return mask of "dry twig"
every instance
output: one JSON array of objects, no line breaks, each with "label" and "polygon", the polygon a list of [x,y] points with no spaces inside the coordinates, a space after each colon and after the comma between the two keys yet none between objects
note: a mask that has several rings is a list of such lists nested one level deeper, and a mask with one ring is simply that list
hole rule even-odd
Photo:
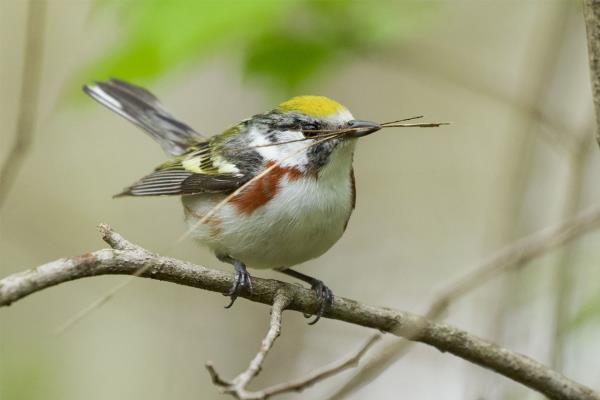
[{"label": "dry twig", "polygon": [[[521,383],[551,399],[572,400],[600,400],[600,394],[521,354],[513,352],[452,326],[435,322],[414,314],[383,307],[372,306],[337,296],[325,317],[376,329],[433,346],[443,352],[447,352]],[[75,257],[57,260],[30,270],[15,274],[0,280],[0,306],[6,306],[30,294],[61,283],[86,277],[110,274],[133,274],[145,267],[141,277],[156,279],[222,293],[230,287],[233,279],[232,275],[168,257],[160,256],[131,243],[105,225],[101,225],[101,231],[104,239],[113,249],[105,249]],[[320,304],[312,290],[273,280],[253,278],[253,293],[243,293],[241,297],[265,304],[274,304],[276,296],[283,291],[290,300],[287,309],[308,313],[316,312]]]},{"label": "dry twig", "polygon": [[248,391],[247,387],[251,380],[256,377],[261,370],[268,353],[272,348],[276,339],[280,335],[283,311],[291,300],[284,290],[276,294],[272,309],[268,332],[262,342],[259,351],[251,362],[246,370],[230,381],[224,380],[218,373],[211,362],[207,362],[206,367],[215,385],[221,388],[223,393],[230,394],[240,400],[264,400],[277,395],[289,392],[300,392],[316,383],[356,365],[369,348],[382,337],[379,333],[370,338],[359,350],[345,359],[324,367],[303,378],[275,385],[256,391]]},{"label": "dry twig", "polygon": [[260,371],[268,353],[272,348],[281,331],[282,315],[283,311],[292,299],[283,290],[276,293],[271,313],[270,323],[268,331],[261,344],[259,351],[250,363],[248,368],[231,381],[226,381],[221,378],[210,361],[206,366],[214,384],[220,387],[224,393],[231,394],[239,399],[263,399],[267,398],[266,394],[259,392],[250,392],[246,390],[247,386],[253,378],[257,376]]},{"label": "dry twig", "polygon": [[294,391],[299,392],[319,382],[357,365],[361,359],[372,346],[383,337],[381,333],[377,333],[368,339],[355,353],[348,356],[346,358],[333,363],[315,371],[307,376],[301,379],[284,383],[270,387],[262,391],[266,394],[265,398],[279,394]]}]

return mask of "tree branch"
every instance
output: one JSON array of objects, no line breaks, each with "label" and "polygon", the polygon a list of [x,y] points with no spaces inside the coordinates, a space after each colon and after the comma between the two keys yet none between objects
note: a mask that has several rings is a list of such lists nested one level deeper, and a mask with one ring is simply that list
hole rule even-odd
[{"label": "tree branch", "polygon": [[[513,352],[452,326],[434,322],[412,313],[368,305],[337,296],[325,317],[376,329],[426,344],[497,372],[547,396],[552,399],[571,400],[600,400],[600,394],[523,355]],[[0,306],[6,306],[30,294],[61,283],[87,277],[111,274],[135,274],[142,270],[140,276],[222,293],[232,285],[232,275],[168,257],[160,256],[129,242],[103,224],[100,228],[106,242],[116,247],[100,250],[75,257],[57,260],[30,270],[15,274],[0,280]],[[253,292],[241,295],[246,299],[265,304],[274,304],[277,294],[283,292],[290,298],[287,308],[305,313],[316,313],[319,307],[318,299],[312,291],[295,285],[254,277],[253,282]]]},{"label": "tree branch", "polygon": [[586,27],[587,37],[588,53],[590,72],[591,85],[597,125],[595,138],[600,146],[600,0],[585,0],[583,9]]}]

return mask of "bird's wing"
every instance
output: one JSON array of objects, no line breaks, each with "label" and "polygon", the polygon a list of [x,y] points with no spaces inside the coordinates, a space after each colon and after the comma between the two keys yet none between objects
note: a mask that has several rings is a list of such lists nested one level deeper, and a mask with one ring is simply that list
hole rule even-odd
[{"label": "bird's wing", "polygon": [[154,95],[145,89],[117,79],[106,81],[84,86],[83,90],[95,100],[137,125],[150,134],[163,148],[166,153],[177,156],[184,154],[189,146],[193,143],[205,139],[202,135],[184,123],[173,117],[162,105]]},{"label": "bird's wing", "polygon": [[209,141],[198,143],[184,154],[157,167],[154,172],[144,177],[114,197],[127,196],[149,196],[231,192],[238,188],[251,178],[252,174],[242,172],[233,164],[218,156],[214,150],[214,144]]}]

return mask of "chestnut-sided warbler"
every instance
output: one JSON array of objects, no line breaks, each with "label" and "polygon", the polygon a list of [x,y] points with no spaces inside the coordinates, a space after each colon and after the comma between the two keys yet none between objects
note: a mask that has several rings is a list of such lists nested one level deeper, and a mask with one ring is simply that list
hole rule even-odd
[{"label": "chestnut-sided warbler", "polygon": [[[355,119],[346,107],[328,98],[320,96],[299,96],[279,104],[274,110],[248,118],[208,139],[167,112],[154,95],[143,88],[114,79],[84,86],[84,91],[94,99],[142,128],[154,138],[172,158],[116,196],[181,195],[186,221],[194,238],[211,249],[219,260],[233,265],[235,272],[234,284],[226,294],[231,297],[230,308],[241,290],[251,290],[251,278],[245,267],[273,269],[307,282],[317,294],[321,307],[312,323],[316,322],[333,302],[333,292],[321,281],[289,268],[324,254],[343,235],[355,205],[356,193],[352,163],[356,139],[379,130],[380,124]],[[228,195],[229,201],[222,203]]]}]

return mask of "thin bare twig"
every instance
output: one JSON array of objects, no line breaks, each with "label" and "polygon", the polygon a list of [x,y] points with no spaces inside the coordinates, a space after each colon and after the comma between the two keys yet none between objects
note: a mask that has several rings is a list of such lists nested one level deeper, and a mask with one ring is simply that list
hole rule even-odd
[{"label": "thin bare twig", "polygon": [[303,378],[275,385],[256,391],[246,390],[249,384],[258,374],[261,370],[268,353],[272,348],[276,339],[280,335],[282,322],[282,313],[291,300],[284,290],[275,295],[275,301],[272,308],[269,329],[261,344],[259,351],[250,363],[248,368],[230,381],[223,379],[214,367],[213,362],[207,362],[206,367],[214,384],[220,388],[223,393],[229,394],[240,400],[264,400],[277,395],[290,392],[299,392],[319,382],[357,365],[362,356],[382,337],[381,333],[375,334],[357,351],[344,359],[319,369]]},{"label": "thin bare twig", "polygon": [[221,388],[224,393],[230,394],[239,399],[250,400],[259,400],[267,398],[264,393],[247,391],[247,386],[254,377],[256,377],[261,370],[268,353],[272,348],[281,331],[282,315],[283,311],[290,302],[292,300],[284,290],[276,293],[271,313],[269,328],[267,333],[261,344],[259,351],[250,363],[247,369],[234,378],[232,381],[227,381],[221,378],[211,362],[206,362],[206,367],[211,377],[214,384]]},{"label": "thin bare twig", "polygon": [[41,70],[43,63],[42,55],[45,24],[45,16],[46,2],[31,0],[28,5],[27,30],[20,99],[18,109],[18,116],[13,145],[0,170],[0,209],[4,203],[25,158],[31,146],[34,127],[36,119]]},{"label": "thin bare twig", "polygon": [[[324,317],[372,328],[433,346],[443,352],[447,352],[521,383],[551,399],[564,400],[600,400],[600,394],[521,354],[516,353],[450,325],[435,322],[421,316],[407,312],[367,305],[356,301],[337,296]],[[57,260],[30,270],[15,274],[0,280],[0,306],[6,306],[30,294],[61,283],[87,277],[110,274],[133,274],[141,268],[147,267],[141,277],[156,279],[222,293],[228,290],[233,280],[233,275],[168,257],[160,256],[128,242],[106,226],[100,226],[106,242],[116,244],[122,249],[105,249],[75,257]],[[287,309],[313,314],[320,308],[319,300],[312,290],[273,280],[262,279],[254,277],[252,293],[243,292],[240,297],[265,304],[274,304],[278,293],[285,291],[290,299]]]},{"label": "thin bare twig", "polygon": [[382,128],[387,128],[408,127],[416,127],[425,128],[438,127],[446,125],[447,125],[451,124],[447,122],[435,122],[433,123],[408,123],[384,125]]},{"label": "thin bare twig", "polygon": [[[594,207],[583,212],[555,227],[542,230],[524,238],[502,249],[485,260],[477,267],[457,279],[440,292],[431,304],[425,316],[429,319],[436,320],[440,319],[452,303],[489,280],[507,271],[517,269],[533,259],[546,254],[550,251],[569,242],[594,229],[600,225],[600,207]],[[393,363],[403,356],[411,343],[405,340],[391,343],[378,351],[376,355],[339,390],[329,400],[340,399],[371,381]]]},{"label": "thin bare twig", "polygon": [[311,374],[301,379],[284,383],[267,388],[261,391],[265,393],[265,398],[284,393],[291,392],[299,392],[319,382],[344,371],[357,365],[361,359],[374,344],[381,339],[382,333],[377,333],[369,338],[355,353],[350,355],[343,359],[333,363],[315,371]]}]

